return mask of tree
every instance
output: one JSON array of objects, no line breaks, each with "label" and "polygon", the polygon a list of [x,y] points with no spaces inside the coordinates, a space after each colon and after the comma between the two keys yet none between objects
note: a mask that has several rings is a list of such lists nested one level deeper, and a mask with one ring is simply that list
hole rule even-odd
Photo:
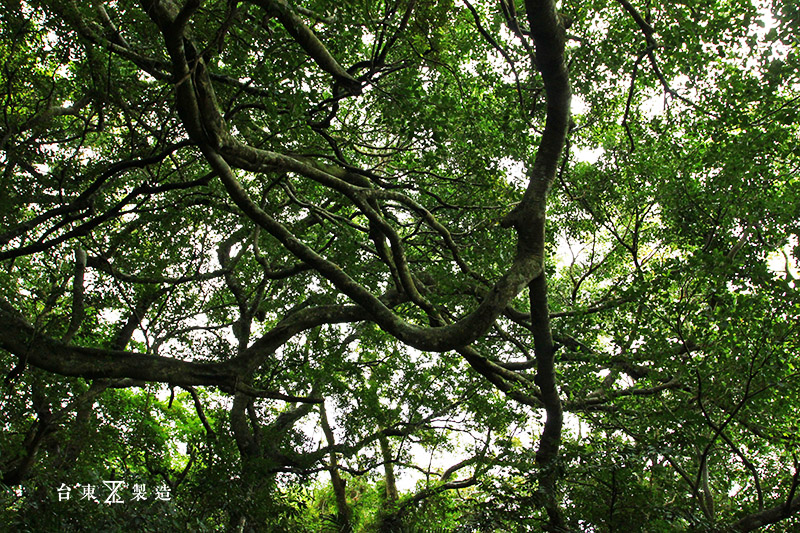
[{"label": "tree", "polygon": [[[7,3],[2,7],[3,106],[0,199],[0,353],[6,373],[1,468],[6,519],[21,529],[75,531],[86,525],[125,531],[134,514],[141,529],[274,530],[400,531],[437,524],[456,530],[534,531],[790,530],[798,525],[798,359],[800,303],[795,285],[800,207],[797,171],[800,12],[793,5],[737,0],[697,3],[511,1],[487,2],[329,2],[156,0],[81,3],[59,0]],[[174,497],[129,507],[57,500],[56,485],[117,480],[168,489]],[[414,491],[399,491],[395,477],[412,471],[423,477]],[[444,467],[420,459],[441,452],[455,456]]]}]

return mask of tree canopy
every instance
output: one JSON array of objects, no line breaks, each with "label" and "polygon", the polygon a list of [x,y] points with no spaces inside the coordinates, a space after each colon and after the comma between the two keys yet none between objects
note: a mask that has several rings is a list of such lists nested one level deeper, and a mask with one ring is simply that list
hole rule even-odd
[{"label": "tree canopy", "polygon": [[[800,7],[775,0],[677,1],[425,0],[156,0],[95,2],[18,0],[0,6],[0,363],[3,368],[0,521],[19,531],[695,531],[795,531],[800,525],[800,296],[796,287],[800,257]],[[102,505],[111,482],[122,482],[122,504]]]}]

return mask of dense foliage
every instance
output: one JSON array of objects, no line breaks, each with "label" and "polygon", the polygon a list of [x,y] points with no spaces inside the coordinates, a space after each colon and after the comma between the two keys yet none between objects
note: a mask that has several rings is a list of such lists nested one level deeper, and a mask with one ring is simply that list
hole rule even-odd
[{"label": "dense foliage", "polygon": [[796,531],[800,524],[800,296],[796,287],[800,254],[800,10],[793,2],[746,0],[684,1],[420,0],[157,0],[92,2],[23,0],[0,6],[0,363],[4,372],[0,417],[0,523],[15,531],[627,531]]}]

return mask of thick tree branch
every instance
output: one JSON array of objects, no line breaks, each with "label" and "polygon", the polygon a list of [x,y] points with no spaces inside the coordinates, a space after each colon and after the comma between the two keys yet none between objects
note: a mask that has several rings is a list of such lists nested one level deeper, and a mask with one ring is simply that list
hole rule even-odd
[{"label": "thick tree branch", "polygon": [[81,247],[76,247],[74,251],[75,257],[75,262],[73,284],[73,297],[70,324],[61,340],[64,344],[69,344],[75,334],[79,329],[85,315],[84,306],[84,277],[87,261],[87,256],[85,251]]},{"label": "thick tree branch", "polygon": [[793,499],[758,512],[750,514],[738,520],[729,526],[729,530],[732,532],[742,533],[756,530],[768,525],[777,523],[792,516],[800,511],[800,496],[793,497]]}]

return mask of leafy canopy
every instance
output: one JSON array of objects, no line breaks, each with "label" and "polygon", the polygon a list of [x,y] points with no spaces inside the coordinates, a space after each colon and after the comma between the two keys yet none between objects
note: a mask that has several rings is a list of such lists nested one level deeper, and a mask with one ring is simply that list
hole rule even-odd
[{"label": "leafy canopy", "polygon": [[[800,503],[798,322],[800,77],[800,10],[791,2],[740,0],[698,2],[502,0],[488,1],[159,0],[92,2],[26,0],[0,6],[0,359],[4,373],[0,451],[2,521],[21,531],[136,530],[367,531],[708,531],[795,530]],[[78,497],[77,484],[102,487],[104,479],[170,489],[171,498],[106,507]],[[74,487],[70,501],[58,501],[57,486]]]}]

